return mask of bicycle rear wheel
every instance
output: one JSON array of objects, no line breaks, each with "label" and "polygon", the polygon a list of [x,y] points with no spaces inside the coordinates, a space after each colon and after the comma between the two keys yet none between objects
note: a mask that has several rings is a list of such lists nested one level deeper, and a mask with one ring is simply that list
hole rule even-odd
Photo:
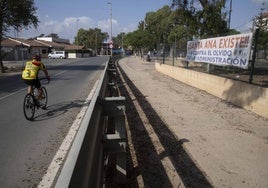
[{"label": "bicycle rear wheel", "polygon": [[46,109],[47,105],[48,98],[46,88],[42,86],[41,88],[42,94],[42,98],[39,100],[40,106],[42,109]]},{"label": "bicycle rear wheel", "polygon": [[24,99],[23,107],[24,115],[27,120],[33,120],[33,119],[35,112],[35,100],[32,94],[27,94]]}]

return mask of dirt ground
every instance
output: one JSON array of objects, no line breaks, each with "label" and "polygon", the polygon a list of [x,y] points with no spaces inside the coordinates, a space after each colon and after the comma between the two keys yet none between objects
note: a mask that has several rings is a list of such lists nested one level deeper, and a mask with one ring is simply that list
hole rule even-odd
[{"label": "dirt ground", "polygon": [[[154,62],[145,62],[135,57],[129,57],[119,61],[120,73],[119,87],[122,95],[126,97],[127,103],[126,109],[128,141],[128,170],[127,174],[128,180],[127,187],[196,187],[254,187],[259,188],[268,187],[268,120],[251,112],[235,106],[198,89],[191,87],[159,73],[154,68]],[[115,184],[111,187],[120,187]]]}]

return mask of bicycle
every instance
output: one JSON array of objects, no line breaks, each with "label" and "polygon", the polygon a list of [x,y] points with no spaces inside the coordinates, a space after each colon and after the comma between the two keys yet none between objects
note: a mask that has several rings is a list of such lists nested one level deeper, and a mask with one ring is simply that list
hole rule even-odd
[{"label": "bicycle", "polygon": [[[32,90],[31,93],[27,93],[24,99],[23,105],[23,109],[24,115],[26,119],[32,121],[34,117],[36,109],[38,109],[40,108],[45,110],[47,106],[48,97],[47,95],[47,91],[45,87],[43,86],[41,86],[42,97],[38,101],[38,89],[34,86],[32,86]],[[44,79],[39,79],[39,80],[43,80]],[[47,78],[43,78],[45,79]]]}]

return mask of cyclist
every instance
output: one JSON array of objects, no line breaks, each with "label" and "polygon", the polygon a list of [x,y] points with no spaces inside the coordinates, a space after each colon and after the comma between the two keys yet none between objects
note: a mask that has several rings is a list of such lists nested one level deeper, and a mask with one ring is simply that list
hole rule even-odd
[{"label": "cyclist", "polygon": [[31,93],[33,84],[38,90],[38,99],[39,101],[42,97],[41,84],[39,78],[38,80],[38,76],[39,70],[42,70],[45,74],[48,81],[50,81],[50,77],[47,70],[45,66],[41,61],[41,56],[37,55],[35,55],[34,57],[33,55],[32,61],[30,61],[26,62],[25,68],[22,73],[22,77],[24,81],[28,86],[28,93]]}]

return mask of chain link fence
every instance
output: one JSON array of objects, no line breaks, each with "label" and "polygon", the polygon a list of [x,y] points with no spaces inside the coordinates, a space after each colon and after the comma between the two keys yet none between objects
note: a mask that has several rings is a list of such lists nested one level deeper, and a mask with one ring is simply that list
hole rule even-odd
[{"label": "chain link fence", "polygon": [[[250,60],[248,69],[242,69],[237,67],[229,66],[222,66],[214,65],[206,63],[190,62],[186,61],[185,56],[186,58],[187,49],[186,44],[182,44],[177,41],[172,42],[174,43],[158,44],[157,47],[154,51],[150,51],[150,61],[156,61],[159,63],[184,68],[191,70],[198,71],[219,76],[237,80],[244,82],[250,82],[250,76],[251,72],[252,60]],[[267,54],[268,50],[261,50],[256,52],[256,59],[254,67],[253,75],[251,83],[259,86],[268,88],[268,56]]]}]

